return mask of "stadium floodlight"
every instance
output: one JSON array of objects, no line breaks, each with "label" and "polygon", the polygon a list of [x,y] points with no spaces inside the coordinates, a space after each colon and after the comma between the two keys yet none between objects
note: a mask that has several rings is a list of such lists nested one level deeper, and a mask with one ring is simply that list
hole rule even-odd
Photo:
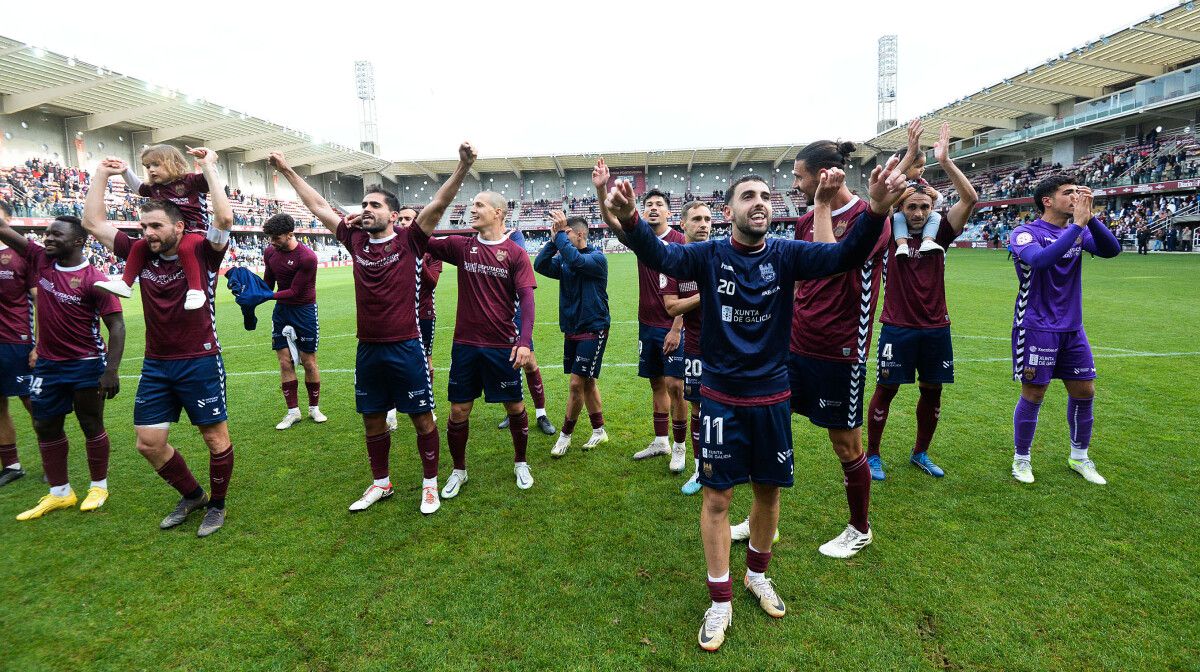
[{"label": "stadium floodlight", "polygon": [[375,81],[373,64],[369,61],[355,61],[354,66],[357,97],[360,101],[360,150],[370,154],[378,155],[379,151],[376,107],[375,96]]}]

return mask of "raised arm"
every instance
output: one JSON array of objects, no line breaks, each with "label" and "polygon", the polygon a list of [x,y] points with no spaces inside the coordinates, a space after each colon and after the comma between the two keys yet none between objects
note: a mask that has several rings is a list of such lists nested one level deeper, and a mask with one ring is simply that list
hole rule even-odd
[{"label": "raised arm", "polygon": [[606,201],[610,172],[602,156],[597,162],[592,173],[592,180],[597,195],[598,205],[602,220],[618,237],[623,240],[624,232],[619,222],[606,207]]},{"label": "raised arm", "polygon": [[689,297],[680,299],[677,294],[668,294],[663,296],[664,307],[667,313],[673,317],[679,316],[698,309],[700,305],[700,298],[699,294],[693,295]]},{"label": "raised arm", "polygon": [[[567,235],[567,218],[564,212],[556,210],[549,213],[553,222],[552,231],[553,237],[548,245],[543,246],[543,252],[548,246],[557,250],[561,260],[561,265],[565,265],[577,273],[593,277],[607,277],[607,262],[602,255],[584,255],[576,248]],[[562,233],[561,238],[557,233]]]},{"label": "raised arm", "polygon": [[960,200],[948,212],[946,218],[956,237],[961,233],[979,199],[978,194],[968,178],[949,157],[949,146],[950,142],[949,125],[944,122],[940,130],[939,138],[934,148],[935,156],[939,164],[950,178]]},{"label": "raised arm", "polygon": [[920,151],[920,137],[923,132],[923,125],[920,118],[915,118],[909,124],[907,130],[907,149],[904,157],[897,166],[896,170],[904,175],[915,164],[917,155]]},{"label": "raised arm", "polygon": [[813,237],[813,242],[834,243],[838,241],[833,233],[832,214],[832,200],[840,191],[844,185],[845,172],[838,168],[822,169],[819,174],[819,184],[814,196],[815,200],[814,208]]},{"label": "raised arm", "polygon": [[7,213],[9,207],[7,203],[0,204],[0,241],[21,255],[25,254],[28,243],[27,239],[22,235],[11,228]]},{"label": "raised arm", "polygon": [[105,162],[119,162],[123,167],[123,171],[119,174],[126,183],[129,191],[137,194],[143,182],[133,169],[131,165],[127,164],[125,161],[114,156],[109,156],[105,158]]},{"label": "raised arm", "polygon": [[100,243],[109,249],[113,249],[118,229],[108,223],[104,197],[109,178],[123,171],[125,166],[103,160],[93,172],[85,200],[82,222],[83,228]]},{"label": "raised arm", "polygon": [[415,220],[415,224],[421,228],[427,236],[432,234],[447,208],[454,199],[477,157],[477,153],[468,141],[459,146],[459,161],[454,171],[438,190],[429,205],[422,209]]},{"label": "raised arm", "polygon": [[305,206],[328,230],[336,235],[338,225],[342,219],[329,203],[290,166],[281,152],[272,152],[269,157],[269,162],[278,172],[284,176]]},{"label": "raised arm", "polygon": [[228,233],[231,229],[234,222],[232,207],[225,192],[223,180],[216,169],[217,153],[204,147],[194,149],[189,147],[187,152],[197,158],[206,181],[209,187],[209,197],[211,201],[213,210],[213,226],[220,232],[224,232],[225,236],[215,236],[210,234],[209,239],[214,248],[220,250],[225,248],[228,244]]},{"label": "raised arm", "polygon": [[[561,269],[563,261],[556,256],[557,248],[556,242],[559,238],[558,233],[555,233],[549,244],[543,245],[541,249],[535,258],[533,264],[534,270],[540,274],[557,279],[561,279],[562,274]],[[562,238],[566,238],[565,233]]]},{"label": "raised arm", "polygon": [[609,192],[606,205],[611,215],[619,222],[624,233],[625,243],[648,267],[680,280],[697,280],[701,272],[699,260],[701,254],[711,246],[706,243],[695,243],[688,245],[673,243],[663,244],[645,220],[641,218],[634,207],[635,197],[632,186],[627,181],[618,182]]}]

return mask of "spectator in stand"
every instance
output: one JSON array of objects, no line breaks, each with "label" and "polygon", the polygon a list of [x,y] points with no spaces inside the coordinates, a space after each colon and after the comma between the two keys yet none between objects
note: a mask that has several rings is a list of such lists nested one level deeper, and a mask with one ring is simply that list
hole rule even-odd
[{"label": "spectator in stand", "polygon": [[1187,252],[1193,252],[1193,232],[1191,228],[1185,226],[1181,233],[1181,239],[1182,251]]}]

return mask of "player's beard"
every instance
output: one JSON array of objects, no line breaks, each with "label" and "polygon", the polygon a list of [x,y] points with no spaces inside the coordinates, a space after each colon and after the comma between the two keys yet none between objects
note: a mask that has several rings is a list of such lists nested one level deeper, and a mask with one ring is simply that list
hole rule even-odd
[{"label": "player's beard", "polygon": [[154,243],[150,243],[150,249],[157,254],[162,255],[171,256],[177,252],[177,246],[179,242],[179,236],[172,234],[168,236],[164,235],[159,237],[157,245],[158,249],[154,250]]},{"label": "player's beard", "polygon": [[740,221],[735,218],[734,225],[739,232],[748,239],[756,243],[765,238],[766,234],[770,227],[771,222],[769,214],[766,216],[762,231],[758,231],[754,229],[750,217],[759,212],[749,212],[744,219]]}]

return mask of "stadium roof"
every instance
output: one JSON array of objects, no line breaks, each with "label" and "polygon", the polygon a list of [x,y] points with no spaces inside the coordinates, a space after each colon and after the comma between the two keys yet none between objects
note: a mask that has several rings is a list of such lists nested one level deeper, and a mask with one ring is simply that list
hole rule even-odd
[{"label": "stadium roof", "polygon": [[0,113],[9,114],[35,109],[69,118],[68,131],[91,131],[110,126],[145,132],[148,144],[184,139],[201,142],[217,151],[245,151],[244,162],[263,160],[270,149],[286,149],[293,165],[308,166],[312,175],[333,170],[350,173],[381,169],[391,163],[373,155],[331,143],[320,142],[308,134],[238,112],[221,104],[191,98],[182,92],[171,90],[70,57],[47,51],[0,36]]},{"label": "stadium roof", "polygon": [[[1018,120],[1026,116],[1055,117],[1059,103],[1096,98],[1131,86],[1136,83],[1200,61],[1200,8],[1188,1],[1081,47],[1065,51],[1041,64],[1034,66],[926,115],[922,115],[925,133],[923,144],[930,145],[935,140],[942,122],[949,122],[953,138],[967,138],[992,128],[1019,130]],[[881,151],[894,151],[907,143],[907,128],[902,124],[871,139],[867,144]]]}]

